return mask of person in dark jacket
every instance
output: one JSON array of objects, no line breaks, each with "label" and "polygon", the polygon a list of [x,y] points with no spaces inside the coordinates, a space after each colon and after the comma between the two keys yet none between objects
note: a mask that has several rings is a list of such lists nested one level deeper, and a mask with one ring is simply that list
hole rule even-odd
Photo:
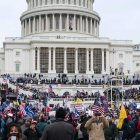
[{"label": "person in dark jacket", "polygon": [[44,130],[47,125],[47,122],[45,122],[44,116],[41,116],[39,119],[39,123],[37,125],[38,130],[42,133],[40,134],[42,134]]},{"label": "person in dark jacket", "polygon": [[104,130],[105,140],[115,140],[115,138],[118,134],[118,130],[115,124],[112,122],[112,118],[109,118],[108,121],[109,123],[109,127],[105,129]]},{"label": "person in dark jacket", "polygon": [[46,127],[43,133],[41,140],[74,140],[74,133],[73,126],[71,124],[64,122],[64,119],[66,115],[66,111],[62,108],[59,108],[56,112],[56,122],[55,122],[50,125]]},{"label": "person in dark jacket", "polygon": [[32,121],[32,124],[31,122],[30,128],[26,129],[23,134],[26,136],[27,140],[39,140],[41,136],[41,134],[37,128],[37,126],[36,128],[37,122],[36,121]]}]

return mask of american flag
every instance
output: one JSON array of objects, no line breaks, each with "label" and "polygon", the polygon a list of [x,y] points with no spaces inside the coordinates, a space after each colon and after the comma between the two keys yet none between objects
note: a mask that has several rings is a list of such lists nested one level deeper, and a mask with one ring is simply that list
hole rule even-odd
[{"label": "american flag", "polygon": [[72,104],[72,106],[71,104],[72,108],[74,108],[79,112],[85,111],[84,110],[84,108],[82,104]]},{"label": "american flag", "polygon": [[25,107],[22,105],[20,105],[19,108],[21,115],[24,116],[26,115]]},{"label": "american flag", "polygon": [[93,105],[92,108],[93,113],[94,112],[98,112],[102,114],[103,116],[104,114],[104,109],[103,108],[96,105]]}]

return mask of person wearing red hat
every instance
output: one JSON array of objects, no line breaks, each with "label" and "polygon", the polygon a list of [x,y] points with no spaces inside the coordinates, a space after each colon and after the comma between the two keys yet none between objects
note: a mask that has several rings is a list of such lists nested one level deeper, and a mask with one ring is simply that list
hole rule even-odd
[{"label": "person wearing red hat", "polygon": [[127,117],[129,121],[132,121],[132,117],[133,116],[129,115]]}]

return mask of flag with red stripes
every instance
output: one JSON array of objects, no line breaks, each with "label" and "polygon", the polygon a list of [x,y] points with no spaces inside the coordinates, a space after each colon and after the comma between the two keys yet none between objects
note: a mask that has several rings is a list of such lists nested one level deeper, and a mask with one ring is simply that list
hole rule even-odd
[{"label": "flag with red stripes", "polygon": [[104,115],[104,109],[102,107],[95,105],[92,106],[92,111],[95,112],[102,113],[100,114]]},{"label": "flag with red stripes", "polygon": [[72,104],[71,107],[74,108],[79,112],[85,111],[84,110],[84,106],[81,104]]},{"label": "flag with red stripes", "polygon": [[26,114],[25,107],[22,105],[19,106],[20,114],[23,116],[27,115]]}]

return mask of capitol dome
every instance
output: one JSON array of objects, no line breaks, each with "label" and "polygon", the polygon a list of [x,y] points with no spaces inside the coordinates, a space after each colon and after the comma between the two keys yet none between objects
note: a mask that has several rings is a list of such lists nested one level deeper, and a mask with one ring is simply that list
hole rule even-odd
[{"label": "capitol dome", "polygon": [[[133,74],[133,45],[131,41],[112,40],[108,38],[104,37],[99,37],[99,31],[100,17],[98,13],[94,11],[93,5],[95,0],[26,0],[27,4],[27,10],[20,16],[22,33],[21,37],[7,37],[4,43],[4,49],[2,50],[3,56],[0,62],[4,64],[4,68],[0,69],[6,73],[15,74],[32,73],[43,74],[44,76],[52,78],[58,76],[59,74],[64,75],[70,77],[88,77],[92,78],[89,80],[93,80],[93,75],[99,77],[103,75],[109,74],[118,70],[119,73],[124,71],[124,74]],[[138,59],[134,59],[136,64]]]},{"label": "capitol dome", "polygon": [[21,17],[22,31],[22,37],[31,36],[35,36],[37,35],[42,36],[58,34],[69,36],[87,36],[91,37],[91,36],[95,37],[99,37],[99,28],[100,18],[98,14],[94,11],[93,10],[93,6],[94,0],[27,0],[28,9],[23,13]]}]

